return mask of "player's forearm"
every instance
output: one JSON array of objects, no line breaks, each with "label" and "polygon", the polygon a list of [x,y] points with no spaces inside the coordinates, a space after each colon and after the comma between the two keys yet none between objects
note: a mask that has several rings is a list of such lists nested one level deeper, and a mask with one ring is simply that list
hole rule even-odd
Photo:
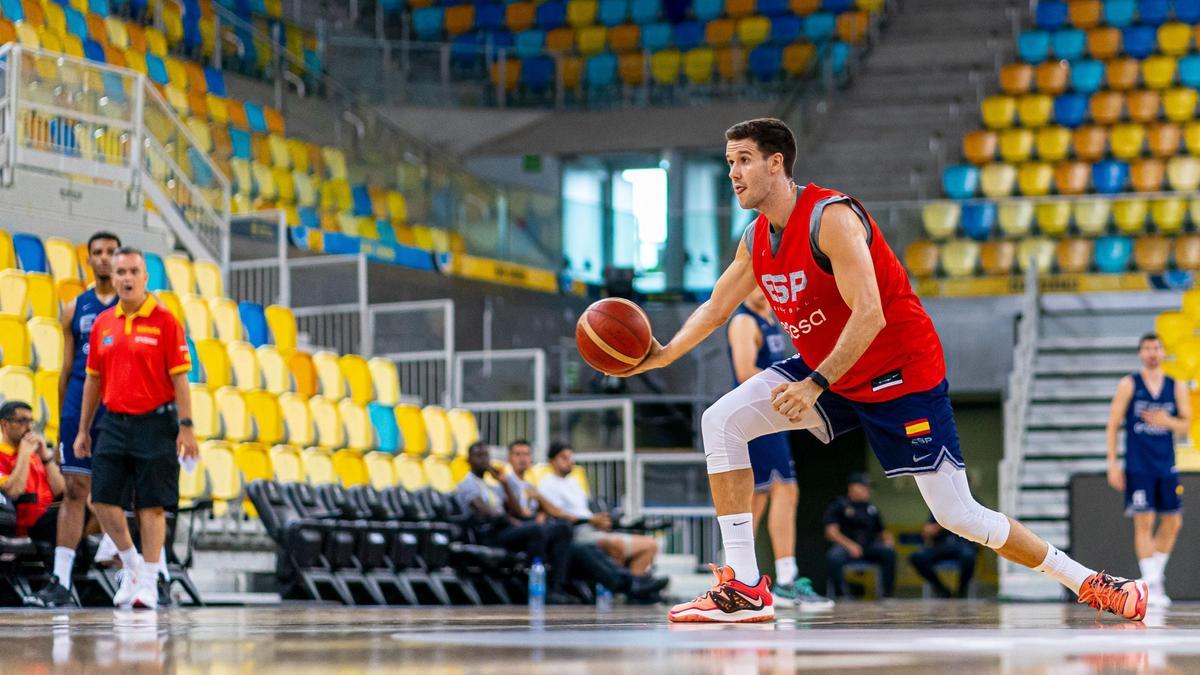
[{"label": "player's forearm", "polygon": [[48,485],[54,498],[60,498],[65,489],[65,479],[58,466],[57,462],[50,462],[45,464]]},{"label": "player's forearm", "polygon": [[1117,462],[1117,449],[1118,429],[1110,422],[1106,428],[1107,461],[1109,465],[1115,465]]},{"label": "player's forearm", "polygon": [[6,495],[13,499],[17,499],[24,494],[28,478],[29,464],[30,460],[28,455],[23,455],[19,453],[15,464],[4,485],[4,491]]},{"label": "player's forearm", "polygon": [[830,354],[816,368],[830,383],[836,382],[859,360],[887,323],[881,309],[875,308],[868,310],[859,310],[853,311]]},{"label": "player's forearm", "polygon": [[98,377],[89,373],[86,377],[84,387],[81,408],[79,430],[84,431],[90,429],[99,402],[100,394],[100,382]]}]

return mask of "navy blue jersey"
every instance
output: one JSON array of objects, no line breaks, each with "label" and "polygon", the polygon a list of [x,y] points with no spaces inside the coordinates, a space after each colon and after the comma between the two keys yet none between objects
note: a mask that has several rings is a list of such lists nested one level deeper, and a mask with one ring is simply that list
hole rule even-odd
[{"label": "navy blue jersey", "polygon": [[1126,438],[1126,450],[1125,467],[1127,473],[1136,474],[1163,475],[1174,471],[1175,454],[1173,432],[1169,429],[1148,424],[1141,419],[1143,413],[1150,410],[1160,409],[1173,416],[1177,414],[1175,394],[1175,382],[1173,378],[1164,376],[1162,387],[1157,397],[1152,396],[1140,373],[1133,373],[1132,378],[1134,386],[1133,395],[1126,412],[1125,426]]},{"label": "navy blue jersey", "polygon": [[83,388],[86,375],[85,369],[92,326],[97,316],[117,303],[118,299],[115,293],[110,303],[103,303],[96,295],[94,289],[89,289],[77,297],[75,304],[75,310],[71,324],[71,330],[74,340],[74,352],[70,365],[70,377],[67,386],[65,400],[61,402],[62,408],[61,415],[66,418],[77,418],[81,412]]},{"label": "navy blue jersey", "polygon": [[[756,356],[755,366],[760,370],[764,370],[788,357],[787,340],[777,322],[773,319],[766,319],[751,310],[745,305],[740,305],[733,316],[744,314],[754,319],[762,337],[762,343]],[[734,388],[739,384],[735,371],[733,384]],[[731,363],[732,361],[732,349],[730,348]]]}]

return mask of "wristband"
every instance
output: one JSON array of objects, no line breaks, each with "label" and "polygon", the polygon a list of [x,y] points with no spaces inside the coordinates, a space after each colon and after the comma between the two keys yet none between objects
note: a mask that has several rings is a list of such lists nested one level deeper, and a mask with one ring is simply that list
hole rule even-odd
[{"label": "wristband", "polygon": [[818,385],[824,391],[828,391],[831,385],[825,376],[815,370],[808,375],[808,378]]},{"label": "wristband", "polygon": [[178,422],[178,426],[190,428],[194,426],[192,418],[181,418]]}]

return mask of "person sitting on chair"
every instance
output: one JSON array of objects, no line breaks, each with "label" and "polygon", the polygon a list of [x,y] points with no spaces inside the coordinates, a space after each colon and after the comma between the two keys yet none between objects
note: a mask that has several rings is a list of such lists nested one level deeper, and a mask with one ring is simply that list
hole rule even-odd
[{"label": "person sitting on chair", "polygon": [[848,478],[847,495],[834,500],[827,509],[824,518],[826,539],[833,544],[827,553],[828,575],[836,595],[846,595],[843,570],[846,565],[855,561],[871,562],[879,566],[882,588],[878,589],[883,597],[890,597],[893,593],[895,578],[895,561],[894,538],[884,528],[882,517],[877,507],[869,501],[871,496],[869,477],[864,473],[853,473]]},{"label": "person sitting on chair", "polygon": [[922,529],[923,546],[909,557],[909,561],[918,572],[931,586],[936,596],[943,598],[951,598],[951,592],[939,579],[936,568],[939,564],[952,563],[958,566],[959,574],[957,597],[962,598],[966,596],[974,571],[977,553],[975,545],[969,542],[940,526],[931,514],[929,519]]},{"label": "person sitting on chair", "polygon": [[61,497],[65,486],[65,480],[59,468],[57,454],[41,435],[33,431],[32,407],[25,402],[12,400],[0,405],[0,488],[16,507],[16,536],[54,544],[56,538],[58,509],[53,503]]}]

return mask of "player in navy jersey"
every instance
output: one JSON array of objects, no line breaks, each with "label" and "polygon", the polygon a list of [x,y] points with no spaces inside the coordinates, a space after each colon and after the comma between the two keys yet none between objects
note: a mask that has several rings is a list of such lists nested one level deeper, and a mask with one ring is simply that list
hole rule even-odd
[{"label": "player in navy jersey", "polygon": [[[57,522],[57,536],[52,579],[29,603],[47,608],[73,605],[71,593],[71,573],[78,545],[83,535],[92,478],[90,458],[77,458],[71,446],[78,431],[89,339],[93,322],[100,313],[115,305],[118,299],[112,278],[112,260],[121,243],[117,235],[107,232],[97,232],[87,241],[88,263],[93,273],[95,284],[64,307],[61,317],[64,341],[64,360],[59,382],[61,469],[65,479],[65,488]],[[91,431],[94,438],[102,415],[102,409],[97,415]]]},{"label": "player in navy jersey", "polygon": [[[754,476],[755,490],[752,506],[753,526],[756,530],[764,514],[768,512],[768,530],[775,557],[775,585],[773,589],[777,605],[794,605],[803,609],[824,609],[834,606],[832,601],[816,593],[807,577],[799,577],[795,556],[796,516],[798,493],[788,431],[761,436],[748,442],[748,448]],[[734,387],[791,355],[784,335],[763,292],[756,288],[734,313],[727,330],[734,373]]]},{"label": "player in navy jersey", "polygon": [[[1174,436],[1187,433],[1190,421],[1190,406],[1186,384],[1166,375],[1163,370],[1164,348],[1157,334],[1147,334],[1139,340],[1140,370],[1122,378],[1112,401],[1107,430],[1108,481],[1113,488],[1125,494],[1126,514],[1134,517],[1135,551],[1143,578],[1149,589],[1150,605],[1169,606],[1170,600],[1164,589],[1165,568],[1182,524],[1182,490],[1175,465]],[[1118,430],[1123,424],[1125,432],[1125,465],[1123,473],[1116,457]],[[1154,527],[1156,514],[1159,521],[1157,532]]]}]

